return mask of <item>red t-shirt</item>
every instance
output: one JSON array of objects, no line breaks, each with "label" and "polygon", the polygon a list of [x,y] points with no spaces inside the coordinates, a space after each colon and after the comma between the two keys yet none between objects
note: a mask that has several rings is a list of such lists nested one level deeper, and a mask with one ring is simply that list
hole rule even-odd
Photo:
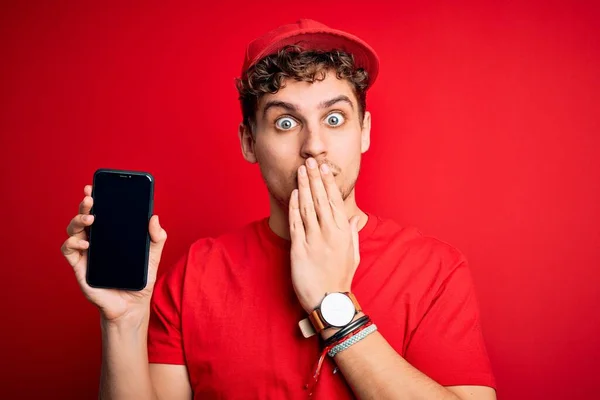
[{"label": "red t-shirt", "polygon": [[[180,261],[159,277],[153,295],[148,341],[149,362],[186,365],[195,399],[306,399],[307,393],[303,388],[309,380],[320,352],[320,343],[317,335],[305,340],[298,327],[298,321],[306,317],[296,298],[291,282],[289,248],[291,243],[273,234],[266,218],[223,236],[198,240]],[[402,228],[392,221],[369,215],[368,222],[360,232],[361,262],[353,281],[352,290],[365,313],[370,316],[387,342],[413,366],[442,385],[481,385],[495,387],[480,328],[479,313],[468,267],[461,253],[447,244],[421,234],[415,228]],[[313,398],[321,399],[349,399],[355,397],[340,372],[333,374],[334,362],[327,356]]]}]

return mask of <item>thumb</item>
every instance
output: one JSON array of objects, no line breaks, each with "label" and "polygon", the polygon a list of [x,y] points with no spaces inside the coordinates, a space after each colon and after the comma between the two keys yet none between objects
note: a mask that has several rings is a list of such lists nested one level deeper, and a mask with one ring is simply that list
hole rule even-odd
[{"label": "thumb", "polygon": [[359,267],[358,266],[360,262],[359,239],[359,234],[358,225],[360,220],[360,216],[355,216],[350,219],[353,244],[354,255],[355,267]]},{"label": "thumb", "polygon": [[150,220],[149,225],[150,240],[151,239],[149,255],[149,278],[154,281],[163,250],[167,237],[167,232],[160,226],[158,215],[153,215]]}]

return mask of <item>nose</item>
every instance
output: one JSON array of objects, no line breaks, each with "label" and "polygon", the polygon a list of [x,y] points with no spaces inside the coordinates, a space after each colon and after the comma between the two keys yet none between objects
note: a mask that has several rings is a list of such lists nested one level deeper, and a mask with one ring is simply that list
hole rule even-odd
[{"label": "nose", "polygon": [[306,127],[303,138],[303,142],[301,148],[301,156],[305,159],[312,157],[318,160],[327,156],[327,145],[325,136],[325,132],[323,132],[318,128]]}]

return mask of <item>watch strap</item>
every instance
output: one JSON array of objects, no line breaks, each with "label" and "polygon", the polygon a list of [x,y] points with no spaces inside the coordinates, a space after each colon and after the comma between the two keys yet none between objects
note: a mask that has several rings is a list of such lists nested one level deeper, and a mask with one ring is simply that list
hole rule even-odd
[{"label": "watch strap", "polygon": [[318,333],[330,326],[322,317],[321,313],[319,308],[318,308],[314,310],[309,314],[309,319],[316,332]]},{"label": "watch strap", "polygon": [[345,293],[351,300],[354,305],[355,309],[356,309],[356,313],[358,313],[362,312],[362,309],[355,296],[352,292],[345,292]]}]

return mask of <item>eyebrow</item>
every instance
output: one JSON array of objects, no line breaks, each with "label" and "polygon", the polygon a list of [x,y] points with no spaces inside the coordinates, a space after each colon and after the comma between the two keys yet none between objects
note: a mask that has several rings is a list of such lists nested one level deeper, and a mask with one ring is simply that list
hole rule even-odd
[{"label": "eyebrow", "polygon": [[345,102],[350,105],[350,106],[353,110],[354,108],[353,104],[349,97],[345,95],[340,95],[332,99],[322,102],[319,106],[320,109],[328,108],[339,102]]},{"label": "eyebrow", "polygon": [[[291,112],[298,112],[298,107],[294,104],[278,100],[271,100],[266,103],[263,112],[263,118],[265,117],[269,109],[277,107],[285,109]],[[350,105],[351,108],[354,109],[354,105],[348,96],[344,95],[340,95],[329,100],[324,101],[319,104],[319,109],[323,109],[328,108],[339,102],[344,102]]]},{"label": "eyebrow", "polygon": [[267,113],[269,109],[279,107],[277,108],[282,108],[287,110],[288,111],[292,112],[296,112],[298,111],[298,107],[293,104],[287,102],[276,100],[271,100],[266,103],[263,112],[263,118],[265,118]]}]

